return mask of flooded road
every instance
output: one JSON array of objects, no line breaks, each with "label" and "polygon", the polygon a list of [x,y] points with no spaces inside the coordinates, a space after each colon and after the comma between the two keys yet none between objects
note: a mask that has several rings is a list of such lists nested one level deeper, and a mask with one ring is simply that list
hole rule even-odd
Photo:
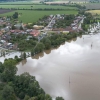
[{"label": "flooded road", "polygon": [[36,78],[39,82],[40,86],[45,90],[45,92],[49,94],[54,98],[57,96],[61,96],[66,100],[100,100],[100,34],[95,34],[97,35],[85,35],[81,37],[81,36],[72,40],[72,41],[67,42],[59,47],[59,48],[52,50],[46,51],[43,53],[39,54],[32,58],[30,57],[23,61],[17,65],[18,69],[17,75],[18,74],[20,74],[24,72],[28,72],[32,75],[36,76]]}]

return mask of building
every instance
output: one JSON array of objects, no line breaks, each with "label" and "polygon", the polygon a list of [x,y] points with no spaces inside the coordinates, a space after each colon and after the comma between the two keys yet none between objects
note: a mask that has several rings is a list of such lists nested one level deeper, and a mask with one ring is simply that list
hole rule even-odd
[{"label": "building", "polygon": [[33,28],[36,29],[43,29],[44,27],[45,26],[34,25]]},{"label": "building", "polygon": [[37,37],[40,33],[40,31],[36,30],[31,30],[33,31],[29,33],[35,37]]}]

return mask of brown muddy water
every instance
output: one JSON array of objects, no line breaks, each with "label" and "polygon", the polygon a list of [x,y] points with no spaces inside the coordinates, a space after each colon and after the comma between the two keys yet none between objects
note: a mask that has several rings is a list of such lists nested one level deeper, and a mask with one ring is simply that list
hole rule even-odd
[{"label": "brown muddy water", "polygon": [[[30,57],[23,61],[17,65],[18,70],[17,74],[21,74],[24,72],[28,72],[32,75],[36,76],[36,78],[39,82],[40,86],[45,90],[45,92],[49,94],[54,98],[57,96],[61,96],[66,100],[100,100],[100,34],[95,34],[97,35],[85,35],[81,37],[81,36],[72,40],[72,41],[67,42],[59,47],[59,48],[53,50],[49,50],[39,54],[34,57]],[[2,60],[5,58],[1,58]]]}]

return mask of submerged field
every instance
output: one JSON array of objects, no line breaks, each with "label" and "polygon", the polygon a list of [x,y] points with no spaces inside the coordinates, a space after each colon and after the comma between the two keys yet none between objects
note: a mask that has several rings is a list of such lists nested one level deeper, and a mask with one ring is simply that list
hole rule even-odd
[{"label": "submerged field", "polygon": [[3,14],[0,14],[0,16],[11,16],[15,13],[14,12],[22,13],[22,15],[19,14],[19,18],[18,19],[19,21],[23,21],[25,23],[30,23],[38,21],[38,19],[44,17],[42,16],[48,15],[55,14],[53,15],[58,14],[76,14],[79,12],[75,10],[74,12],[74,10],[68,11],[38,11],[24,10],[17,10],[15,11]]}]

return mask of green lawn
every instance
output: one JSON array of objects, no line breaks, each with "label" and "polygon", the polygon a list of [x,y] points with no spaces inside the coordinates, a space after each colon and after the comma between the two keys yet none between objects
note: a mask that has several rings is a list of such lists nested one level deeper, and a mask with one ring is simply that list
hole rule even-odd
[{"label": "green lawn", "polygon": [[[23,10],[18,10],[15,12],[22,13],[22,15],[19,15],[19,19],[18,17],[19,21],[23,21],[25,23],[30,23],[38,21],[38,19],[44,17],[42,16],[48,15],[55,14],[53,15],[58,14],[77,14],[78,12],[79,11],[73,10],[67,11],[69,10],[65,11],[37,11]],[[7,13],[3,14],[0,14],[0,16],[12,16],[13,15],[15,11]]]},{"label": "green lawn", "polygon": [[32,9],[30,8],[35,9],[41,8],[42,9],[48,8],[57,9],[79,9],[76,7],[65,6],[53,5],[41,5],[43,4],[39,5],[19,5],[15,4],[17,5],[0,5],[0,8],[14,8],[19,9],[17,8],[24,9],[22,8],[27,9]]}]

